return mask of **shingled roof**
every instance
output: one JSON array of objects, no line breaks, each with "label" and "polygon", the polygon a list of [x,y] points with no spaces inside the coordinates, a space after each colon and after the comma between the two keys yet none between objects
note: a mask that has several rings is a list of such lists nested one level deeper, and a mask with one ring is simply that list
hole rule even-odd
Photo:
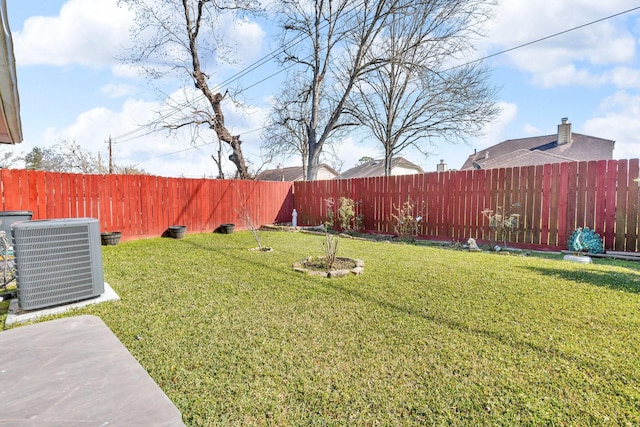
[{"label": "shingled roof", "polygon": [[470,155],[461,168],[461,170],[470,169],[485,169],[537,165],[575,161],[608,160],[613,158],[614,141],[605,139],[571,132],[571,124],[564,119],[558,127],[560,131],[556,134],[518,139],[511,139]]},{"label": "shingled roof", "polygon": [[[303,168],[300,166],[295,166],[293,167],[280,167],[275,169],[271,169],[263,171],[256,176],[256,180],[269,181],[300,181],[304,179],[303,172]],[[338,173],[336,170],[325,164],[319,164],[318,178],[319,180],[326,179],[331,179],[337,177]]]},{"label": "shingled roof", "polygon": [[[384,163],[384,159],[378,159],[365,162],[350,169],[340,174],[339,179],[359,178],[381,176],[385,176]],[[392,175],[401,175],[415,173],[424,173],[423,169],[419,166],[409,161],[402,157],[396,157],[392,159]]]}]

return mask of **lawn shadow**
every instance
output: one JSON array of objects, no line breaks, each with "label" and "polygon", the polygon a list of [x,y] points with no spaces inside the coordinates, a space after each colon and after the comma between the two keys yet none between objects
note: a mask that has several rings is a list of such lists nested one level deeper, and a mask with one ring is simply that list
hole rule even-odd
[{"label": "lawn shadow", "polygon": [[290,253],[292,262],[283,264],[281,259],[275,259],[270,255],[272,252],[287,253],[281,249],[277,248],[272,251],[251,251],[252,246],[248,245],[237,245],[237,244],[221,247],[214,247],[210,245],[206,245],[196,241],[188,239],[181,239],[180,243],[187,246],[190,246],[196,250],[206,251],[213,253],[217,256],[233,261],[238,259],[236,251],[247,252],[248,256],[242,258],[242,262],[251,265],[256,268],[264,268],[276,272],[286,274],[290,274],[294,276],[300,276],[300,273],[295,272],[292,266],[293,262],[298,260],[294,253]]},{"label": "lawn shadow", "polygon": [[196,249],[205,251],[214,252],[218,253],[219,251],[223,253],[227,251],[240,250],[244,248],[244,246],[237,245],[229,246],[221,246],[217,247],[210,245],[206,245],[202,243],[193,240],[187,239],[180,239],[181,244],[191,246]]},{"label": "lawn shadow", "polygon": [[[460,321],[449,318],[441,314],[437,314],[426,312],[416,307],[412,307],[407,305],[402,305],[379,299],[372,295],[343,287],[336,281],[327,281],[327,286],[339,292],[351,297],[356,297],[373,303],[384,309],[393,310],[413,317],[417,317],[465,334],[477,335],[523,351],[534,351],[542,355],[555,357],[573,363],[578,362],[574,354],[567,353],[553,345],[545,345],[536,343],[528,340],[523,337],[502,333],[498,331],[476,325],[466,324]],[[591,360],[580,360],[579,363],[584,366],[599,372],[603,372],[608,369]]]},{"label": "lawn shadow", "polygon": [[549,276],[586,284],[609,288],[609,289],[623,291],[633,293],[640,293],[640,273],[630,269],[629,273],[619,272],[610,272],[599,271],[587,268],[580,270],[570,270],[562,268],[552,268],[527,266],[522,267],[537,274]]}]

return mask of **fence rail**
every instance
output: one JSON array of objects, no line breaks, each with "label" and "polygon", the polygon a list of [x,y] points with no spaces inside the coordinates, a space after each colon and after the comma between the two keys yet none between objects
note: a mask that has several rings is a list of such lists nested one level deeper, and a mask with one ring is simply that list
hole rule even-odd
[{"label": "fence rail", "polygon": [[34,212],[33,219],[92,217],[99,220],[102,231],[121,231],[124,240],[130,238],[162,235],[170,225],[186,225],[188,231],[213,231],[223,223],[235,223],[240,230],[245,227],[245,211],[255,224],[290,221],[293,207],[292,183],[230,180],[170,178],[142,175],[91,175],[4,169],[0,173],[2,210],[29,210]]},{"label": "fence rail", "polygon": [[453,171],[415,175],[304,182],[294,182],[295,204],[300,224],[321,224],[328,216],[326,200],[347,197],[359,204],[358,209],[364,216],[364,226],[367,231],[390,233],[395,232],[392,217],[407,199],[414,205],[413,215],[425,218],[420,222],[418,233],[421,237],[462,241],[472,237],[485,241],[494,238],[487,220],[482,214],[483,209],[511,209],[520,215],[520,232],[511,237],[510,242],[522,247],[564,249],[571,233],[578,227],[588,227],[601,234],[606,250],[640,252],[638,239],[640,218],[638,205],[640,197],[639,184],[633,180],[640,176],[639,159],[547,164],[549,165],[483,170]]}]

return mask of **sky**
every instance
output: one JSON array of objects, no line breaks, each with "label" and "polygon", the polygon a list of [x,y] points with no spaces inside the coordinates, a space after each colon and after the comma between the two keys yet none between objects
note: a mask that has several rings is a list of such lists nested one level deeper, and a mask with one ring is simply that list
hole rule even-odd
[{"label": "sky", "polygon": [[[502,0],[486,30],[487,37],[478,43],[475,59],[506,51],[485,60],[492,70],[491,84],[499,88],[497,100],[501,108],[501,114],[484,128],[484,135],[456,144],[439,142],[429,148],[429,157],[411,151],[401,154],[430,173],[442,159],[450,169],[458,169],[473,152],[512,138],[554,134],[562,118],[568,117],[574,132],[615,140],[614,159],[639,158],[640,151],[640,8],[609,19],[605,18],[640,6],[637,1],[567,0]],[[160,91],[119,59],[124,49],[131,46],[130,32],[134,17],[127,9],[118,7],[116,0],[6,0],[16,59],[21,116],[24,141],[16,146],[0,148],[0,153],[10,150],[25,153],[36,147],[49,147],[62,140],[74,141],[93,154],[108,155],[107,140],[113,141],[113,159],[118,164],[135,164],[154,175],[184,177],[216,177],[217,169],[211,157],[216,151],[213,135],[204,132],[195,149],[188,133],[172,135],[164,131],[151,132],[147,124],[154,121],[169,95],[179,96],[182,90],[178,85]],[[262,127],[269,113],[269,102],[283,83],[284,73],[264,79],[277,71],[276,64],[268,64],[233,81],[232,89],[243,88],[242,109],[229,102],[223,104],[227,126],[233,134],[242,134],[244,153],[254,170],[278,165],[265,165],[260,148]],[[217,66],[210,83],[221,83],[277,48],[277,31],[267,19],[247,20],[225,27],[225,41],[235,48],[237,61]],[[344,137],[336,152],[342,163],[343,171],[353,166],[364,156],[380,158],[382,152],[376,143],[353,133]],[[283,160],[285,166],[299,165],[299,158]],[[234,168],[228,163],[224,169],[231,174]]]}]

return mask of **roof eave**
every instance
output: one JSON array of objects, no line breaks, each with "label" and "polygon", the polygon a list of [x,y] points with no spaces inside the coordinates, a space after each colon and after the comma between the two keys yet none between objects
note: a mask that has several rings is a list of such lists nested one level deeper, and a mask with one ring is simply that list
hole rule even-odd
[{"label": "roof eave", "polygon": [[0,17],[2,25],[2,32],[0,32],[0,143],[9,144],[14,144],[22,142],[23,138],[21,121],[20,116],[20,105],[17,78],[15,58],[11,33],[8,20],[6,0],[1,0],[0,7]]}]

